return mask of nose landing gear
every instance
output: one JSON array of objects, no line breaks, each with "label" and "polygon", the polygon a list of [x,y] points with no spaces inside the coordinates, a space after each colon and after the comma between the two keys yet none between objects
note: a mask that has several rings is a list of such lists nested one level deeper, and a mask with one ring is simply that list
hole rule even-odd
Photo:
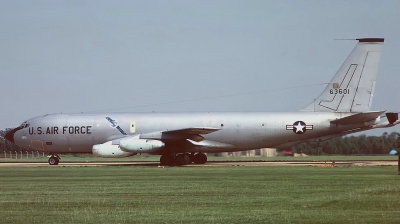
[{"label": "nose landing gear", "polygon": [[48,160],[49,165],[58,165],[59,161],[61,158],[56,154],[52,154]]}]

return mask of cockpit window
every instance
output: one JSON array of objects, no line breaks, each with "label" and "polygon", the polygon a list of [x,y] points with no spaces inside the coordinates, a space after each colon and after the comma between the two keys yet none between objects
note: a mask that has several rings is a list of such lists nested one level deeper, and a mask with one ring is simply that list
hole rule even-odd
[{"label": "cockpit window", "polygon": [[20,127],[25,128],[29,127],[29,123],[25,121],[26,122],[23,122],[20,126]]}]

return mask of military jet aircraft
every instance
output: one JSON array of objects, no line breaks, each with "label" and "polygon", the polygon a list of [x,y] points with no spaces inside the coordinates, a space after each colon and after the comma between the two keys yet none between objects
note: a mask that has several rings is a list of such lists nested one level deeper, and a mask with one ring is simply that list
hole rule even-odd
[{"label": "military jet aircraft", "polygon": [[50,157],[48,161],[50,165],[57,165],[60,158],[57,154],[66,153],[92,153],[97,156],[104,157],[127,157],[142,153],[161,155],[160,160],[161,165],[185,165],[191,163],[204,164],[207,160],[206,153],[229,152],[266,148],[289,147],[305,141],[320,141],[347,134],[377,128],[381,128],[393,126],[399,123],[398,117],[392,113],[388,114],[388,121],[380,123],[381,116],[385,111],[370,111],[382,46],[384,42],[384,38],[360,38],[355,47],[323,92],[309,105],[297,112],[258,112],[158,113],[107,113],[85,114],[53,114],[36,117],[28,120],[6,134],[5,138],[18,145],[29,149],[42,151],[48,153]]}]

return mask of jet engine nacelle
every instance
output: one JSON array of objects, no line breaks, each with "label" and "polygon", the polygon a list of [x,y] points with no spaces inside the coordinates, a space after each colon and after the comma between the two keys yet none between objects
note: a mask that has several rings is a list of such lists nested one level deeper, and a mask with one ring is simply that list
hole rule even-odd
[{"label": "jet engine nacelle", "polygon": [[124,151],[121,150],[118,145],[114,145],[113,146],[112,141],[110,141],[103,144],[99,144],[95,145],[92,147],[92,151],[93,155],[101,157],[112,158],[119,158],[132,156],[136,154],[137,153],[132,152],[128,152]]},{"label": "jet engine nacelle", "polygon": [[146,139],[132,138],[128,138],[120,141],[119,144],[120,148],[124,151],[138,153],[149,153],[154,152],[163,148],[165,145],[162,141],[156,140]]}]

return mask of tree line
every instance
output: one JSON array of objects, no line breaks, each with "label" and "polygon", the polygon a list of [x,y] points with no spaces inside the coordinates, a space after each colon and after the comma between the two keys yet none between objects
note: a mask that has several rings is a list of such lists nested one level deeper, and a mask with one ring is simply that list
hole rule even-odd
[{"label": "tree line", "polygon": [[393,149],[400,149],[400,134],[396,132],[393,132],[389,134],[386,132],[379,136],[368,136],[364,135],[356,136],[351,136],[339,137],[324,141],[320,142],[304,142],[299,144],[294,147],[293,152],[296,153],[304,153],[308,155],[355,155],[362,154],[366,155],[373,154],[387,154]]},{"label": "tree line", "polygon": [[25,149],[22,147],[16,145],[10,142],[5,139],[4,138],[5,134],[9,131],[13,129],[12,128],[8,128],[4,130],[0,130],[0,151],[16,151],[20,152],[21,151],[25,152],[26,151],[31,151],[26,149]]}]

